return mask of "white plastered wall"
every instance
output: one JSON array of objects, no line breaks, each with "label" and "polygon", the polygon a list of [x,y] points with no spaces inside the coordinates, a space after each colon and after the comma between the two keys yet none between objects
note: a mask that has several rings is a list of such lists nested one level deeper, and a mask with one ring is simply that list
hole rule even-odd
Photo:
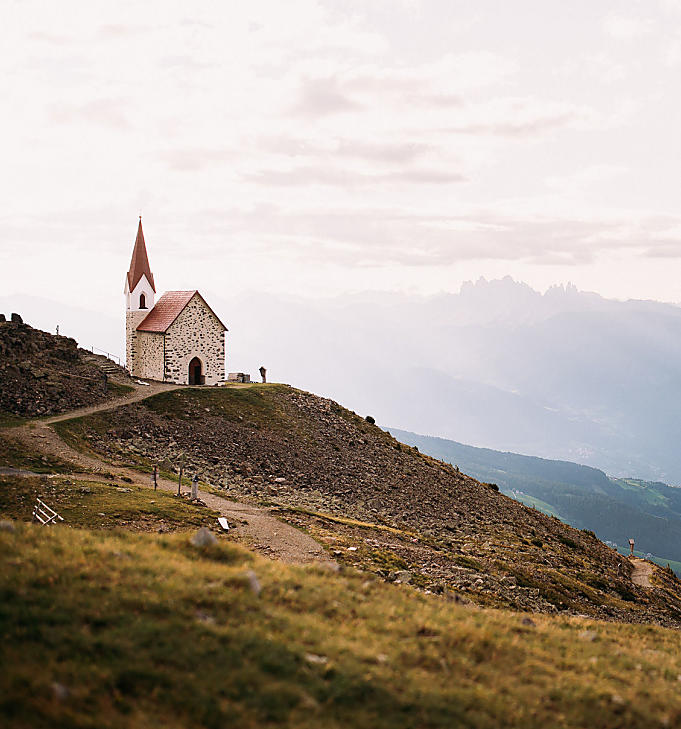
[{"label": "white plastered wall", "polygon": [[[150,284],[145,275],[142,276],[132,292],[130,292],[126,275],[125,293],[126,301],[126,310],[131,311],[144,311],[153,308],[155,301],[155,294]],[[145,310],[139,308],[140,294],[144,294],[146,302]]]}]

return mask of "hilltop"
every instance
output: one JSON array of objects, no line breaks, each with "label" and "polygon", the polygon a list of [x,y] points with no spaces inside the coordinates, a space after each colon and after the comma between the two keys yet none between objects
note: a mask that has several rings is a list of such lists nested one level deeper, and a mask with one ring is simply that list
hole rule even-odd
[{"label": "hilltop", "polygon": [[58,433],[75,448],[98,455],[114,465],[131,465],[148,470],[156,463],[166,472],[176,472],[182,462],[186,473],[198,474],[204,483],[233,500],[265,505],[326,544],[336,560],[434,593],[455,592],[479,604],[523,610],[585,614],[606,619],[679,625],[681,617],[681,587],[674,577],[662,569],[656,572],[657,587],[653,592],[631,584],[631,564],[588,532],[575,530],[558,520],[525,506],[444,463],[403,445],[377,426],[329,400],[282,385],[254,385],[249,387],[181,389],[163,393],[134,404],[57,424]]}]

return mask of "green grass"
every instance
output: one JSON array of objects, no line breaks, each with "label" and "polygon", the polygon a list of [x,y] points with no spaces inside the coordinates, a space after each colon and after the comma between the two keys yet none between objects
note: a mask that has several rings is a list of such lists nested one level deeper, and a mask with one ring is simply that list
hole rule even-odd
[{"label": "green grass", "polygon": [[656,484],[636,479],[626,479],[628,478],[617,479],[611,478],[610,481],[624,490],[635,492],[639,494],[647,503],[653,506],[664,507],[668,507],[668,500],[665,496],[655,489]]},{"label": "green grass", "polygon": [[0,431],[0,465],[13,468],[31,471],[37,473],[68,473],[73,471],[73,466],[65,461],[53,456],[40,454],[16,443],[12,438],[5,436]]},{"label": "green grass", "polygon": [[[223,540],[206,552],[190,546],[187,535],[156,536],[19,525],[14,533],[0,531],[0,661],[0,722],[17,729],[48,727],[322,727],[385,728],[442,727],[656,727],[677,725],[681,717],[678,676],[681,672],[681,636],[676,632],[650,626],[603,624],[576,619],[536,616],[526,625],[517,614],[460,607],[441,599],[385,584],[355,572],[336,574],[287,566],[261,558]],[[249,588],[251,569],[263,587],[259,596]]]},{"label": "green grass", "polygon": [[522,493],[506,493],[516,500],[545,514],[556,517],[562,521],[565,521],[555,507],[548,503],[528,494]]},{"label": "green grass", "polygon": [[213,415],[219,415],[229,420],[240,422],[252,427],[285,427],[290,424],[286,415],[280,408],[277,401],[277,394],[283,390],[289,390],[288,386],[275,384],[268,385],[253,385],[249,387],[234,387],[187,389],[177,390],[161,393],[145,400],[144,404],[150,410],[161,415],[183,419],[191,419],[195,417],[192,408],[200,408],[203,415],[207,406]]},{"label": "green grass", "polygon": [[122,397],[134,391],[136,389],[132,386],[118,383],[109,379],[107,382],[107,390],[112,394],[118,397]]},{"label": "green grass", "polygon": [[53,479],[0,476],[0,514],[3,518],[30,521],[32,509],[36,497],[41,498],[64,518],[65,524],[72,527],[106,529],[124,528],[128,530],[153,531],[161,528],[165,531],[196,528],[203,526],[213,527],[219,514],[214,510],[194,505],[165,492],[123,483],[101,483],[93,481],[73,481],[65,478]]},{"label": "green grass", "polygon": [[5,411],[0,411],[0,428],[8,428],[17,427],[26,423],[27,419]]}]

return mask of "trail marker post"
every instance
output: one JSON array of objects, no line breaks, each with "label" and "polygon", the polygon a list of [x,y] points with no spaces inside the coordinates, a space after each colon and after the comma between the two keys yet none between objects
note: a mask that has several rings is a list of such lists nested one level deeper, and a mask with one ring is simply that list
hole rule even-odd
[{"label": "trail marker post", "polygon": [[177,496],[179,497],[181,494],[181,488],[183,472],[183,464],[181,463],[179,471],[178,484],[178,489]]},{"label": "trail marker post", "polygon": [[198,499],[198,476],[194,475],[192,479],[191,492],[191,498],[194,499]]},{"label": "trail marker post", "polygon": [[154,489],[156,492],[157,488],[157,484],[158,466],[154,464],[153,477]]},{"label": "trail marker post", "polygon": [[634,555],[634,548],[635,540],[632,538],[629,539],[630,551],[630,555],[628,556],[633,557]]}]

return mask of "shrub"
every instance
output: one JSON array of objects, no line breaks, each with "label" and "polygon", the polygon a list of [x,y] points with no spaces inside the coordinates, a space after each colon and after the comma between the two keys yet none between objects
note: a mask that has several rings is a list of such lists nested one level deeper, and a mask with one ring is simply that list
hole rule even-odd
[{"label": "shrub", "polygon": [[368,414],[365,418],[365,421],[370,424],[375,424],[375,418],[369,415]]},{"label": "shrub", "polygon": [[577,549],[578,545],[572,538],[566,537],[562,535],[558,535],[558,541],[559,541],[566,546],[573,549]]}]

